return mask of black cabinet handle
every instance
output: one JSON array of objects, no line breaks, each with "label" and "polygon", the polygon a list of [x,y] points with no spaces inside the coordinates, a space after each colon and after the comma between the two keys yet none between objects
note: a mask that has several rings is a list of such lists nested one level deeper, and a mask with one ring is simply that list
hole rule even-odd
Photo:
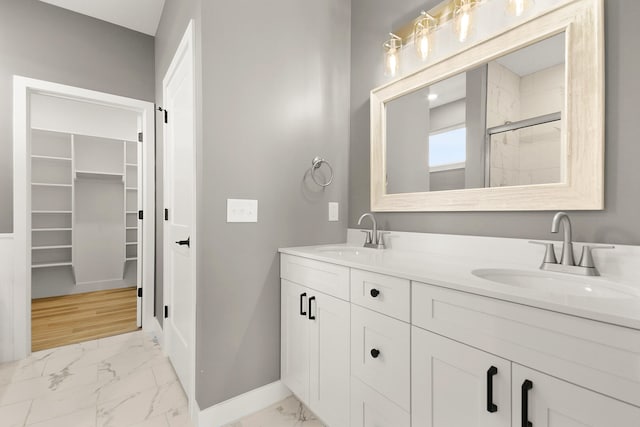
[{"label": "black cabinet handle", "polygon": [[495,413],[498,409],[497,405],[493,403],[493,378],[498,372],[498,368],[492,365],[487,372],[487,411],[490,413]]},{"label": "black cabinet handle", "polygon": [[307,294],[306,293],[302,293],[301,295],[300,293],[300,315],[302,316],[306,316],[307,314],[304,310],[304,304],[303,299],[306,298]]},{"label": "black cabinet handle", "polygon": [[380,353],[381,352],[377,349],[372,349],[370,352],[371,355],[374,359],[379,357]]},{"label": "black cabinet handle", "polygon": [[529,380],[525,380],[521,387],[521,398],[522,402],[521,417],[521,427],[533,427],[533,423],[528,420],[528,393],[533,387],[533,383]]},{"label": "black cabinet handle", "polygon": [[370,291],[370,293],[371,297],[376,298],[380,293],[381,292],[377,289],[373,288]]},{"label": "black cabinet handle", "polygon": [[309,320],[315,320],[316,318],[316,317],[312,315],[312,301],[316,300],[316,298],[315,296],[308,298],[308,316]]},{"label": "black cabinet handle", "polygon": [[181,240],[174,242],[177,244],[181,246],[185,246],[190,247],[190,237],[189,237],[185,240]]}]

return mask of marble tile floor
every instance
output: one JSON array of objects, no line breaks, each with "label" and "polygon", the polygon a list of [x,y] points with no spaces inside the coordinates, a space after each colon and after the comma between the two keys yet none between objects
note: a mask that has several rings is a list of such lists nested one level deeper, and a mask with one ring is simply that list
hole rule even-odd
[{"label": "marble tile floor", "polygon": [[35,352],[28,358],[22,361],[0,364],[0,426],[5,427],[134,427],[191,427],[187,407],[187,400],[173,369],[167,358],[163,355],[158,343],[147,337],[141,330],[131,333]]},{"label": "marble tile floor", "polygon": [[259,412],[249,416],[241,420],[230,424],[224,427],[326,427],[301,403],[295,397],[291,396],[290,397]]}]

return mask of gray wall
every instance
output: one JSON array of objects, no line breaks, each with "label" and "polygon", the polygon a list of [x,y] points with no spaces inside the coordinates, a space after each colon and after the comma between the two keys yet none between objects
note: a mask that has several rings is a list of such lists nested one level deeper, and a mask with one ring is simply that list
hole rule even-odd
[{"label": "gray wall", "polygon": [[[629,0],[609,0],[605,2],[606,92],[606,211],[570,213],[574,224],[574,235],[577,240],[607,242],[626,244],[640,244],[640,228],[638,221],[640,198],[637,187],[640,180],[640,145],[638,141],[640,126],[637,117],[637,101],[640,97],[640,53],[636,45],[640,37],[640,28],[637,24],[637,18],[640,14],[640,2]],[[439,1],[401,0],[391,2],[383,0],[352,0],[352,29],[351,134],[349,172],[349,227],[357,227],[357,217],[370,209],[369,186],[369,90],[384,83],[381,46],[390,31],[419,14],[421,9],[427,9]],[[492,213],[406,213],[378,214],[380,224],[387,230],[529,238],[550,238],[552,212]]]},{"label": "gray wall", "polygon": [[[204,140],[201,154],[203,177],[199,194],[202,202],[200,238],[202,260],[198,286],[197,322],[197,402],[203,408],[280,379],[280,296],[278,247],[345,241],[346,236],[349,120],[350,0],[303,2],[296,0],[253,1],[238,0],[226,2],[204,1],[202,5],[203,105]],[[251,224],[226,223],[226,198],[259,199],[259,222]],[[331,162],[335,172],[334,183],[323,192],[305,175],[315,155],[323,156]],[[328,223],[328,201],[340,202],[340,221]]]},{"label": "gray wall", "polygon": [[152,37],[34,0],[1,0],[0,5],[0,112],[0,169],[0,233],[13,231],[12,188],[13,184],[12,129],[12,78],[14,74],[150,101],[154,98],[153,80],[154,66],[154,41]]}]

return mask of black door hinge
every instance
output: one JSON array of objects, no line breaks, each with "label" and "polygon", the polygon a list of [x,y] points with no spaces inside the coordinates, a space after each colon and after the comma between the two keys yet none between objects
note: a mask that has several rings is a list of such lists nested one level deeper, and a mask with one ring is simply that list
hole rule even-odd
[{"label": "black door hinge", "polygon": [[142,288],[138,288],[137,291],[137,296],[140,298],[142,298],[143,290]]},{"label": "black door hinge", "polygon": [[139,210],[138,213],[138,218],[139,220],[143,220],[143,210]]},{"label": "black door hinge", "polygon": [[157,107],[157,111],[162,112],[163,114],[164,122],[165,124],[168,123],[168,114],[167,110],[162,107]]},{"label": "black door hinge", "polygon": [[168,221],[169,217],[169,211],[166,207],[164,210],[164,220],[167,221]]},{"label": "black door hinge", "polygon": [[143,142],[143,134],[144,133],[140,132],[138,134],[138,142]]},{"label": "black door hinge", "polygon": [[168,318],[169,314],[169,310],[168,306],[164,306],[164,317],[165,319]]}]

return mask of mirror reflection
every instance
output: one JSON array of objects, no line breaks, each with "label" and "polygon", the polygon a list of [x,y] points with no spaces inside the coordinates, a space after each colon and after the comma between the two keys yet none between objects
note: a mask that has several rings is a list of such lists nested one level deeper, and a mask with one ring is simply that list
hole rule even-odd
[{"label": "mirror reflection", "polygon": [[386,194],[557,183],[563,182],[563,113],[565,101],[565,35],[563,33],[516,51],[485,64],[400,97],[386,103]]}]

